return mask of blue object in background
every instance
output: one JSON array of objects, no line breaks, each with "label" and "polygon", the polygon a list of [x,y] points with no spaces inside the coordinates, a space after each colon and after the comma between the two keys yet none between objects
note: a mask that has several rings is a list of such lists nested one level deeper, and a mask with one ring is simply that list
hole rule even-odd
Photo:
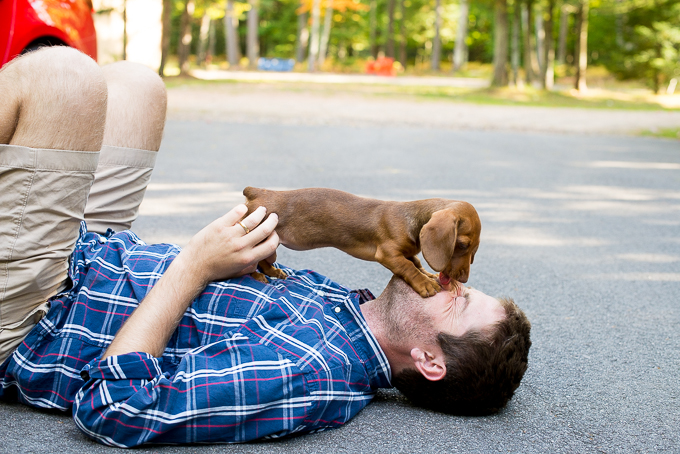
[{"label": "blue object in background", "polygon": [[258,70],[269,71],[292,71],[294,67],[295,63],[294,59],[263,58],[262,58],[258,58]]}]

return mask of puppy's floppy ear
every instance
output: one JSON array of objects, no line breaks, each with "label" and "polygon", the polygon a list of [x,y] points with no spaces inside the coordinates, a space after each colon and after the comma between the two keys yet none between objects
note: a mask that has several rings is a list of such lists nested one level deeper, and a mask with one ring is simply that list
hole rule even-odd
[{"label": "puppy's floppy ear", "polygon": [[420,240],[423,256],[432,269],[436,271],[440,271],[444,270],[450,261],[455,249],[457,234],[458,217],[453,209],[445,209],[433,213],[430,219],[422,228],[420,234]]}]

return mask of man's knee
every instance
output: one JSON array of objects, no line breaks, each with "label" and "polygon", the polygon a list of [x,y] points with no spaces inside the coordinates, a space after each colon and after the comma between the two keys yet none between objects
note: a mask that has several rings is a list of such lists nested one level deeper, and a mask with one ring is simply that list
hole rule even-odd
[{"label": "man's knee", "polygon": [[103,136],[107,98],[106,83],[99,67],[92,59],[78,51],[67,47],[49,47],[20,57],[11,62],[0,71],[0,90],[5,100],[0,110],[0,142],[39,148],[49,148],[88,151],[95,151],[100,149]]},{"label": "man's knee", "polygon": [[108,86],[109,100],[104,144],[108,145],[157,151],[160,147],[166,115],[167,97],[165,86],[162,80],[155,72],[144,66],[139,64],[124,61],[108,65],[102,69]]}]

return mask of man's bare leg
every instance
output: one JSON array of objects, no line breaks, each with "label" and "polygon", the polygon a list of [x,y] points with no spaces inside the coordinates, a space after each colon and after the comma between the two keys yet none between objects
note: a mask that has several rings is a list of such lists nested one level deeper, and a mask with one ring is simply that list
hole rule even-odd
[{"label": "man's bare leg", "polygon": [[102,67],[108,88],[109,102],[107,109],[106,126],[104,133],[104,145],[154,151],[159,151],[166,117],[167,96],[165,86],[161,78],[153,71],[143,65],[122,61]]},{"label": "man's bare leg", "polygon": [[0,144],[9,144],[37,148],[83,151],[97,151],[101,148],[104,132],[107,92],[105,79],[96,63],[84,54],[67,47],[57,47],[39,50],[16,59],[0,70],[0,91],[4,100],[0,105]]},{"label": "man's bare leg", "polygon": [[102,68],[107,83],[109,98],[104,138],[99,164],[91,190],[85,214],[88,230],[103,233],[109,228],[117,231],[129,229],[136,217],[155,163],[156,153],[160,146],[165,121],[167,98],[164,84],[158,75],[145,66],[129,62],[118,62]]},{"label": "man's bare leg", "polygon": [[100,68],[88,56],[69,48],[46,48],[16,59],[0,70],[0,91],[4,99],[0,106],[0,361],[10,354],[40,318],[46,309],[46,300],[65,287],[68,274],[68,260],[78,236],[78,232],[103,140],[107,101],[106,82]]}]

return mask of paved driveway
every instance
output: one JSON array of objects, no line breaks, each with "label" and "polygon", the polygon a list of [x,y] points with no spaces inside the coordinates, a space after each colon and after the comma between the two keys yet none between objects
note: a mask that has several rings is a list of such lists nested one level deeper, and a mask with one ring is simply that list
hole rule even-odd
[{"label": "paved driveway", "polygon": [[[498,415],[482,418],[451,417],[413,408],[396,391],[384,391],[345,428],[288,440],[236,446],[153,447],[139,452],[335,452],[680,452],[680,147],[678,141],[610,136],[585,136],[529,132],[465,131],[407,126],[378,126],[245,124],[170,119],[155,174],[134,230],[149,242],[170,241],[185,243],[199,228],[242,200],[241,189],[248,185],[272,188],[332,187],[371,197],[398,200],[443,197],[467,200],[476,206],[483,222],[482,243],[473,266],[470,284],[491,294],[513,296],[533,322],[530,364],[525,379],[508,407]],[[67,416],[42,413],[16,405],[0,404],[0,452],[111,452],[81,436]],[[380,292],[390,276],[379,264],[361,262],[332,249],[298,253],[280,249],[280,260],[288,265],[313,268],[346,285]]]}]

